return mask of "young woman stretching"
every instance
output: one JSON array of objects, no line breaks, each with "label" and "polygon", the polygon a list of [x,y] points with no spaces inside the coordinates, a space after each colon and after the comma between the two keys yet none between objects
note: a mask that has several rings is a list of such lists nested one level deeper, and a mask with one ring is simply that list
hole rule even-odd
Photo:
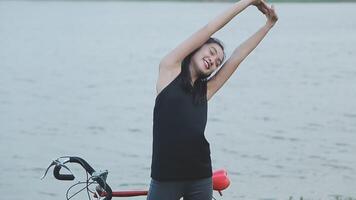
[{"label": "young woman stretching", "polygon": [[[207,118],[207,103],[222,86],[237,68],[240,64],[260,42],[274,25],[278,19],[273,6],[269,6],[262,0],[241,0],[232,6],[193,34],[165,56],[159,64],[159,75],[156,87],[157,93],[154,110],[153,123],[153,150],[151,170],[151,180],[147,200],[179,200],[182,196],[184,200],[212,200],[212,171],[209,144],[204,135]],[[248,39],[235,49],[230,58],[220,67],[225,58],[224,48],[220,41],[210,37],[223,27],[238,14],[250,5],[256,6],[266,17],[266,24]],[[219,68],[219,70],[212,76],[210,75]]]}]

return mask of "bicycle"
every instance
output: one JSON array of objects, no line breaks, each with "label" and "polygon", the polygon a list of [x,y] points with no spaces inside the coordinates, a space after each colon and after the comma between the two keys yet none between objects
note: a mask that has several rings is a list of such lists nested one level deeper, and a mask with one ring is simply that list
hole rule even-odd
[{"label": "bicycle", "polygon": [[[136,191],[132,190],[126,191],[112,191],[111,187],[106,183],[106,181],[108,174],[108,170],[99,171],[95,171],[85,160],[79,157],[69,156],[62,156],[52,161],[52,162],[47,168],[44,174],[40,179],[44,179],[48,172],[51,167],[54,166],[53,174],[56,179],[61,180],[67,181],[71,181],[75,179],[75,177],[68,166],[65,165],[68,163],[76,163],[81,165],[86,172],[87,177],[86,181],[80,181],[74,184],[67,189],[66,196],[67,200],[71,199],[82,191],[86,189],[88,195],[88,199],[91,200],[92,199],[89,193],[91,193],[95,199],[99,199],[104,198],[101,200],[110,200],[114,197],[125,197],[144,196],[148,194],[147,190]],[[230,185],[230,181],[228,177],[225,169],[221,169],[213,171],[213,190],[217,191],[222,197],[222,191]],[[70,190],[75,186],[80,184],[85,184],[85,186],[81,189],[69,197],[68,196]],[[63,167],[70,173],[68,174],[61,174],[60,172]],[[95,191],[89,188],[92,184],[96,184]]]}]

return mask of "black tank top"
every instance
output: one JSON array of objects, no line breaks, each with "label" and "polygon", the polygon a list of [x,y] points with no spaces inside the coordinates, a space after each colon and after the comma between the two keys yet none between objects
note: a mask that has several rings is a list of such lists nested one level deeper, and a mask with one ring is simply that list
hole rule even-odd
[{"label": "black tank top", "polygon": [[212,171],[209,144],[204,135],[207,118],[207,100],[199,104],[194,104],[192,94],[185,91],[182,85],[181,73],[160,92],[156,98],[153,114],[153,151],[151,169],[151,177],[156,180],[160,181],[177,180],[184,180],[211,177]]}]

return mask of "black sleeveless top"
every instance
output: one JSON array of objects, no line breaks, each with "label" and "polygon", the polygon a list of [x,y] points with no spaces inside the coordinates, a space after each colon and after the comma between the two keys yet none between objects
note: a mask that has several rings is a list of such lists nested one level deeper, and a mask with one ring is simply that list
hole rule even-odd
[{"label": "black sleeveless top", "polygon": [[159,181],[178,180],[185,180],[212,177],[212,171],[209,144],[204,135],[207,118],[207,100],[199,104],[194,104],[192,94],[185,91],[182,85],[182,71],[178,76],[161,91],[156,98],[153,114],[153,151],[151,169],[151,178]]}]

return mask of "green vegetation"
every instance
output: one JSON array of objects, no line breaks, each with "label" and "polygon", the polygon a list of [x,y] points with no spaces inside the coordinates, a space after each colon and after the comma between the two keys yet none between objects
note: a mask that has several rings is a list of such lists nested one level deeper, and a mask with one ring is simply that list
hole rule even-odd
[{"label": "green vegetation", "polygon": [[311,2],[309,3],[316,2],[356,2],[356,0],[271,0],[267,2],[288,2],[286,3],[291,2],[304,2],[306,3]]},{"label": "green vegetation", "polygon": [[[331,195],[331,197],[327,200],[356,200],[356,198],[351,197],[347,197],[340,195]],[[289,197],[289,199],[287,200],[313,200],[309,198],[305,198],[303,197],[297,198]]]},{"label": "green vegetation", "polygon": [[[287,2],[285,3],[292,2],[302,2],[306,3],[319,2],[356,2],[356,0],[268,0],[266,1],[270,3],[277,2]],[[138,1],[168,1],[166,2],[171,1],[188,2],[236,2],[240,0],[135,0]],[[120,0],[123,1],[133,1],[131,0]]]},{"label": "green vegetation", "polygon": [[[109,1],[127,1],[131,2],[135,1],[148,2],[152,2],[156,1],[163,2],[175,2],[173,1],[180,2],[237,2],[240,0],[57,0],[60,1],[104,1],[102,2]],[[267,0],[268,3],[272,3],[276,2],[281,3],[290,3],[299,2],[304,3],[323,2],[331,2],[336,3],[351,2],[355,3],[356,1],[356,0]],[[48,1],[46,0],[26,0],[29,1]]]}]

